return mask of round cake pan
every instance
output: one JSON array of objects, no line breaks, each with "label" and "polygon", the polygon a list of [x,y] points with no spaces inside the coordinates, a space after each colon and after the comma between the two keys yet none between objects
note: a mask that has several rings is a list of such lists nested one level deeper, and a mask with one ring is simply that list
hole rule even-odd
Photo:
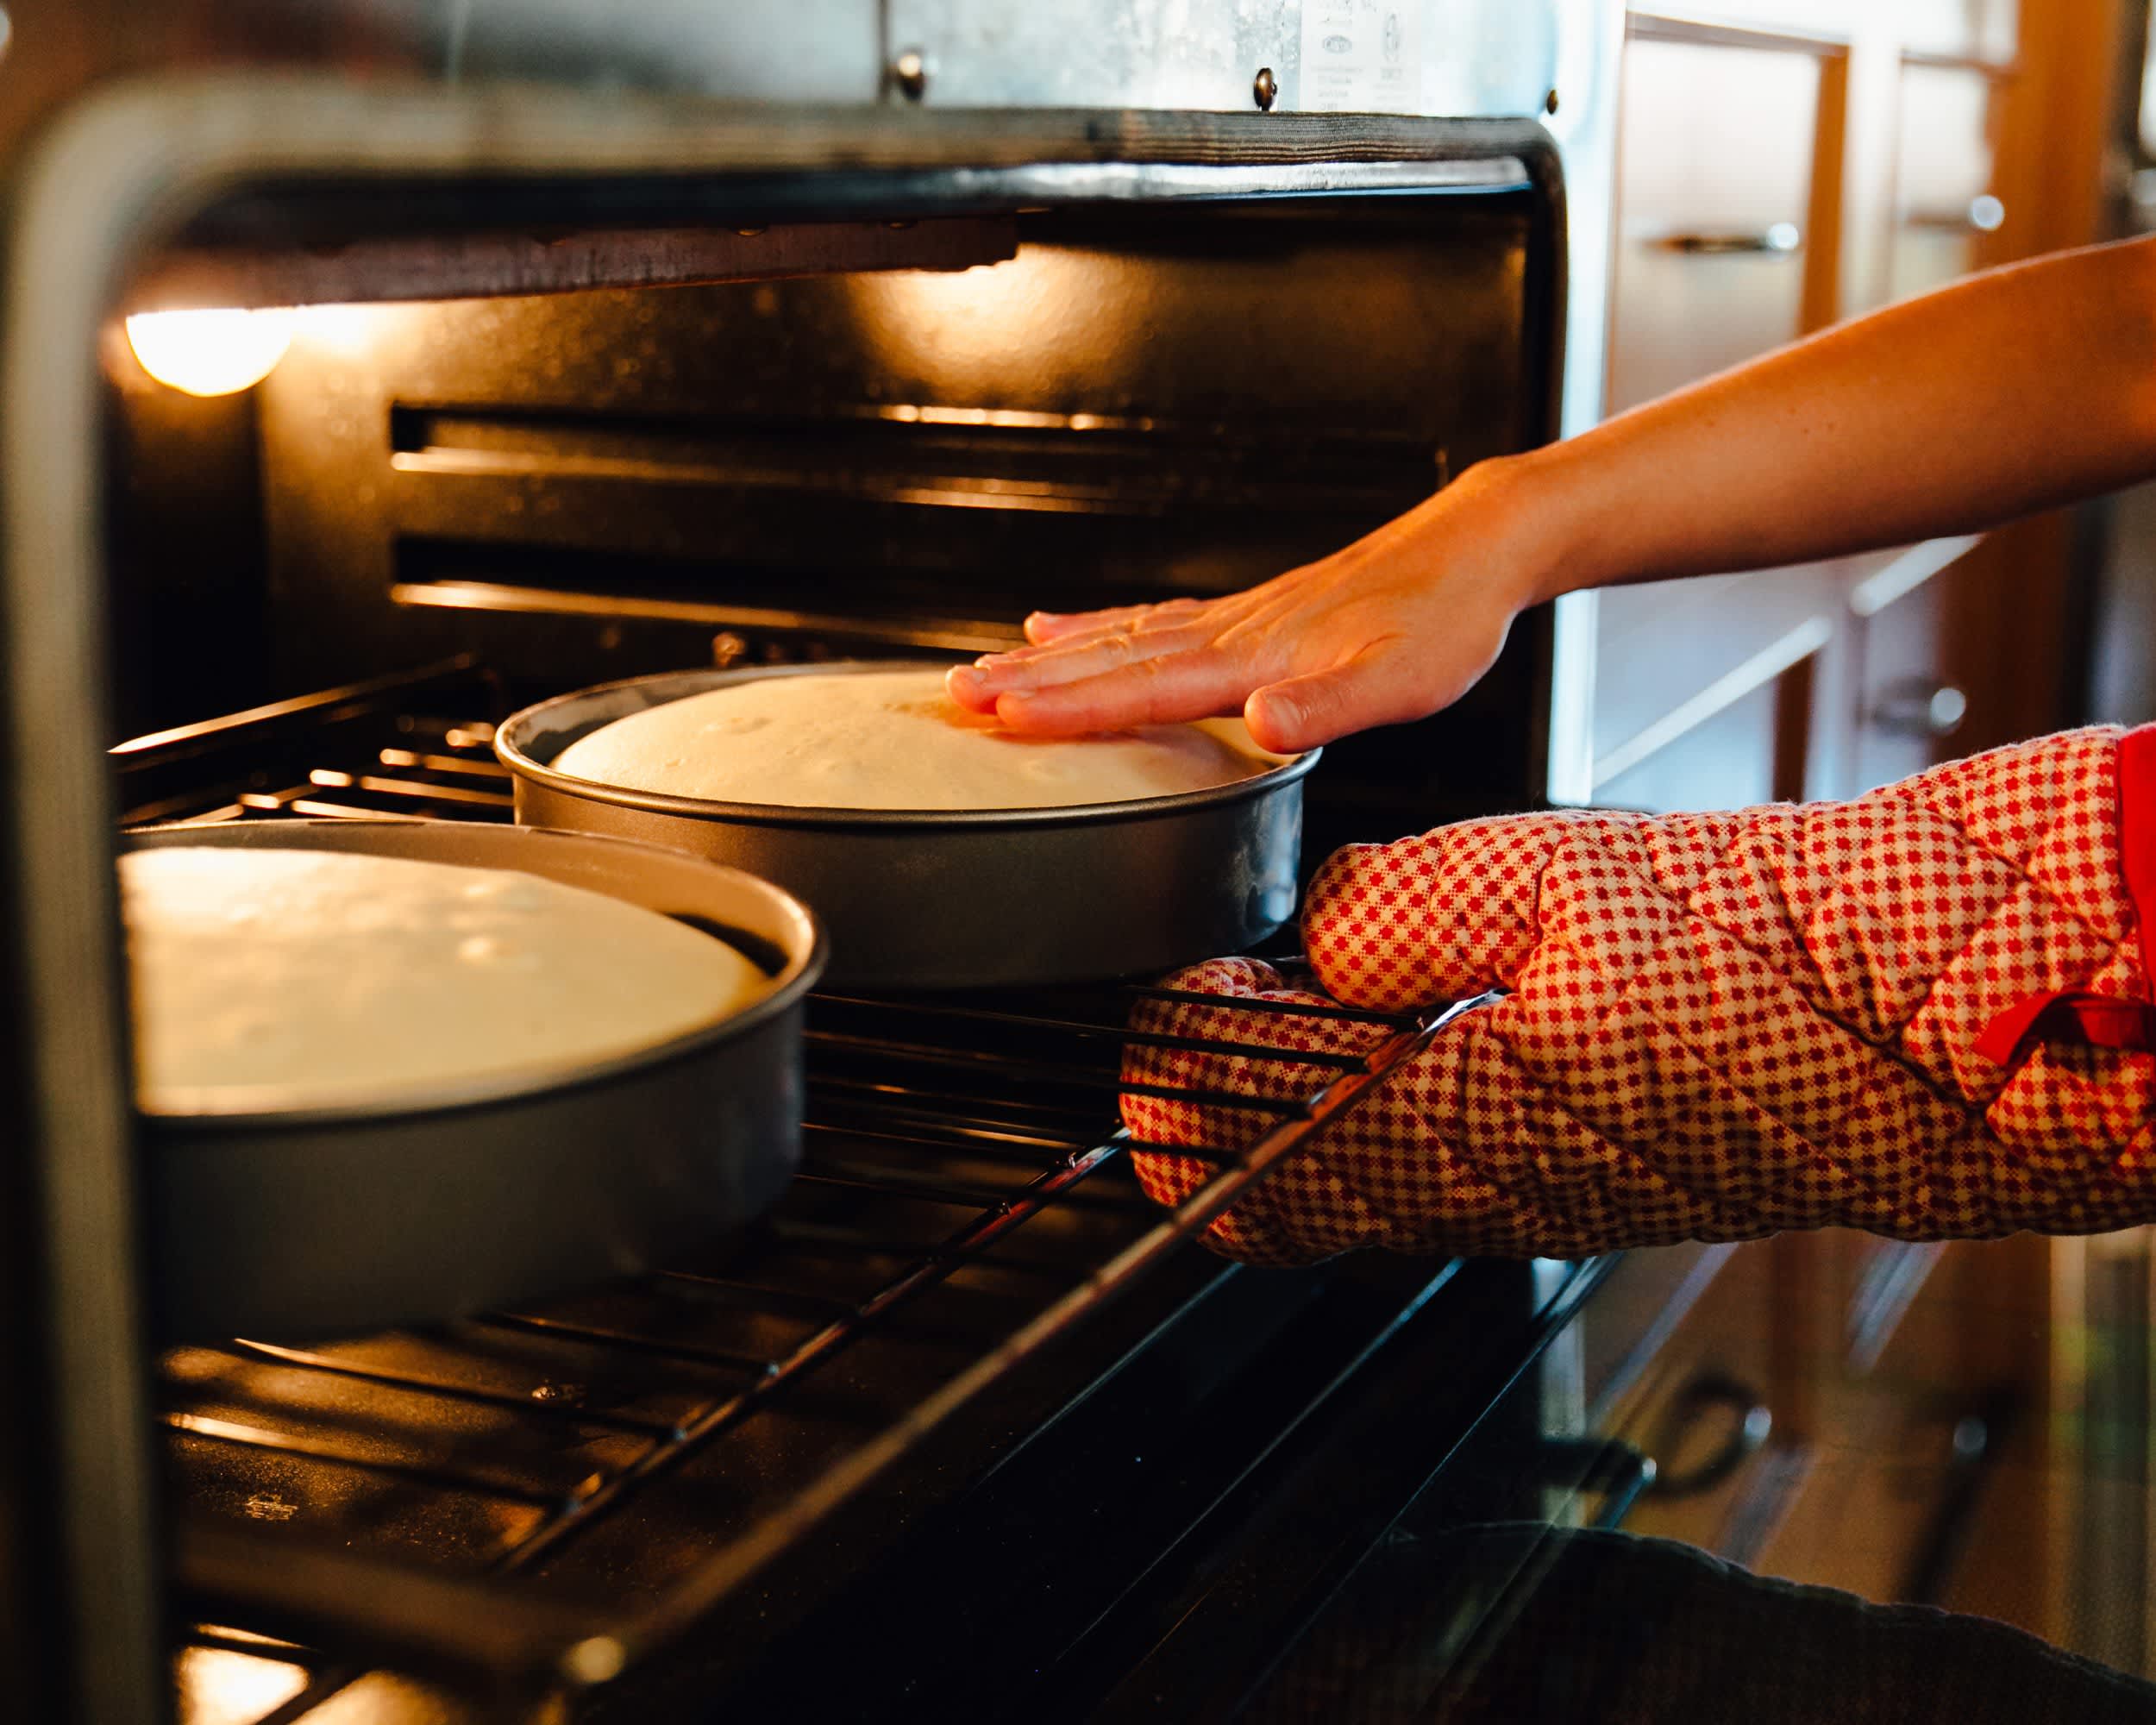
[{"label": "round cake pan", "polygon": [[816,920],[795,898],[766,881],[672,851],[583,835],[440,822],[298,821],[150,829],[123,837],[123,849],[184,846],[325,850],[529,873],[623,900],[726,936],[774,974],[774,991],[747,1010],[638,1053],[508,1085],[493,1080],[411,1107],[278,1107],[251,1101],[249,1112],[144,1113],[144,1177],[160,1339],[242,1336],[307,1337],[454,1315],[647,1269],[749,1221],[778,1199],[799,1161],[803,999],[823,969],[824,944]]},{"label": "round cake pan", "polygon": [[557,772],[552,764],[564,749],[592,730],[636,712],[757,677],[916,668],[919,662],[870,662],[728,672],[700,671],[650,676],[585,690],[524,708],[497,730],[496,752],[512,774],[519,821],[647,840],[760,874],[805,899],[830,932],[832,984],[869,990],[977,988],[1092,981],[1147,974],[1250,947],[1282,926],[1294,911],[1302,820],[1302,781],[1319,757],[1314,750],[1231,785],[1186,794],[1076,807],[956,812],[823,809],[711,801],[622,788]]}]

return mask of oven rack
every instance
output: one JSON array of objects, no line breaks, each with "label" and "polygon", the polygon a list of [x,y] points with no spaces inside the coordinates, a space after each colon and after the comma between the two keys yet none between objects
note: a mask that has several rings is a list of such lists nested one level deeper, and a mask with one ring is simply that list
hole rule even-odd
[{"label": "oven rack", "polygon": [[[1433,1037],[1447,1019],[1327,1009],[1374,1028],[1369,1054],[1294,1054],[1329,1074],[1319,1093],[1292,1107],[1218,1091],[1153,1089],[1246,1113],[1250,1142],[1186,1151],[1213,1173],[1172,1214],[1138,1192],[1115,1114],[1129,1008],[1158,989],[1111,988],[950,998],[819,995],[812,1000],[805,1167],[772,1218],[723,1253],[618,1289],[447,1326],[302,1350],[244,1339],[167,1355],[160,1382],[179,1504],[173,1562],[193,1627],[179,1657],[183,1686],[260,1698],[217,1716],[286,1725],[359,1684],[392,1694],[411,1672],[455,1693],[496,1698],[599,1686],[752,1590],[760,1576],[968,1407],[1009,1390],[1038,1354],[1092,1327],[1118,1295],[1163,1276],[1195,1288],[1232,1273],[1188,1246],[1210,1221]],[[147,738],[116,752],[128,824],[294,818],[508,819],[512,804],[481,712],[501,704],[477,668],[462,661]],[[693,1557],[666,1556],[664,1583],[625,1605],[586,1587],[579,1560],[624,1521],[650,1522],[780,1442],[821,1383],[880,1383],[894,1349],[896,1384],[850,1429],[715,1523],[706,1511]],[[980,1308],[933,1373],[914,1365],[907,1324],[933,1308]],[[1250,1055],[1247,1043],[1192,1037],[1176,1044]]]}]

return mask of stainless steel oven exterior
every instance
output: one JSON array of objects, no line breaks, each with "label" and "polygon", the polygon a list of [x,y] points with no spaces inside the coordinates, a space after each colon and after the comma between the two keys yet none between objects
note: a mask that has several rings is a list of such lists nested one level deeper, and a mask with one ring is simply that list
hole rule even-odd
[{"label": "stainless steel oven exterior", "polygon": [[[662,0],[630,9],[598,8],[573,0],[249,0],[227,7],[197,0],[155,9],[92,0],[80,25],[85,39],[160,47],[385,64],[445,82],[511,78],[569,87],[629,87],[764,102],[866,104],[891,97],[960,106],[1114,107],[1227,110],[1251,106],[1257,72],[1273,73],[1278,111],[1308,111],[1344,99],[1305,72],[1306,48],[1323,55],[1338,31],[1294,0],[1185,0],[1151,7],[1127,0],[1058,0],[1019,9],[995,0],[818,0],[770,11]],[[1558,78],[1567,35],[1582,16],[1577,4],[1509,6],[1501,0],[1432,0],[1407,22],[1408,79],[1357,93],[1369,110],[1463,116],[1539,112]],[[51,9],[33,2],[13,8],[24,50],[34,52]]]},{"label": "stainless steel oven exterior", "polygon": [[[674,185],[751,164],[799,172],[847,162],[989,172],[1054,186],[1173,182],[1176,154],[1222,149],[1209,116],[1306,106],[1303,7],[1227,1],[1012,8],[978,0],[809,0],[745,27],[736,9],[677,3],[598,12],[562,0],[133,4],[116,0],[22,0],[0,76],[0,133],[9,150],[4,326],[0,326],[0,987],[11,1026],[0,1055],[0,1377],[25,1415],[0,1426],[0,1669],[32,1718],[152,1721],[165,1710],[160,1599],[121,963],[111,877],[113,797],[101,750],[110,711],[97,351],[109,312],[135,264],[210,204],[252,185],[459,185],[509,176],[567,191]],[[1618,8],[1601,0],[1432,0],[1420,9],[1420,112],[1547,124],[1564,154],[1572,231],[1565,423],[1582,425],[1596,405]],[[1552,779],[1583,697],[1561,623],[1553,699]],[[1313,190],[1345,183],[1319,150],[1304,172]],[[1364,122],[1324,122],[1343,157]],[[1102,121],[1069,110],[1190,110]],[[1169,140],[1147,164],[1128,147]]]}]

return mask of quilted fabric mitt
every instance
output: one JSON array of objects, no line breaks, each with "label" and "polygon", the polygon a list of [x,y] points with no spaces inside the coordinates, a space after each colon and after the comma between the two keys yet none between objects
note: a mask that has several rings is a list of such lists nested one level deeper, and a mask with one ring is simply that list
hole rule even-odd
[{"label": "quilted fabric mitt", "polygon": [[[1211,1242],[1236,1257],[1285,1264],[1374,1244],[1407,1251],[1574,1256],[1685,1239],[1729,1239],[1834,1224],[1912,1239],[2097,1231],[2156,1218],[2156,1019],[2140,901],[2156,907],[2156,731],[2083,730],[1948,765],[1852,801],[1667,817],[1574,812],[1480,820],[1333,856],[1313,885],[1303,929],[1319,994],[1250,960],[1216,960],[1173,980],[1222,1004],[1149,1003],[1134,1029],[1303,1050],[1368,1050],[1388,1032],[1368,1025],[1236,1010],[1250,997],[1417,1009],[1498,987],[1507,998],[1468,1015],[1213,1226]],[[1203,1055],[1132,1043],[1125,1063],[1133,1079],[1297,1098],[1336,1074],[1287,1062]],[[1133,1095],[1123,1106],[1134,1135],[1152,1145],[1238,1146],[1252,1135],[1243,1112]],[[1146,1151],[1138,1169],[1156,1197],[1176,1202],[1206,1176],[1194,1159]]]}]

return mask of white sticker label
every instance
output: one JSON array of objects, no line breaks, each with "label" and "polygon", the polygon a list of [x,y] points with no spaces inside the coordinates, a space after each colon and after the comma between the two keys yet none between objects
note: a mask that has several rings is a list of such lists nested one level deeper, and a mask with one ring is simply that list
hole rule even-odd
[{"label": "white sticker label", "polygon": [[1304,0],[1301,27],[1300,105],[1305,111],[1366,111],[1409,113],[1419,111],[1421,99],[1421,0]]}]

